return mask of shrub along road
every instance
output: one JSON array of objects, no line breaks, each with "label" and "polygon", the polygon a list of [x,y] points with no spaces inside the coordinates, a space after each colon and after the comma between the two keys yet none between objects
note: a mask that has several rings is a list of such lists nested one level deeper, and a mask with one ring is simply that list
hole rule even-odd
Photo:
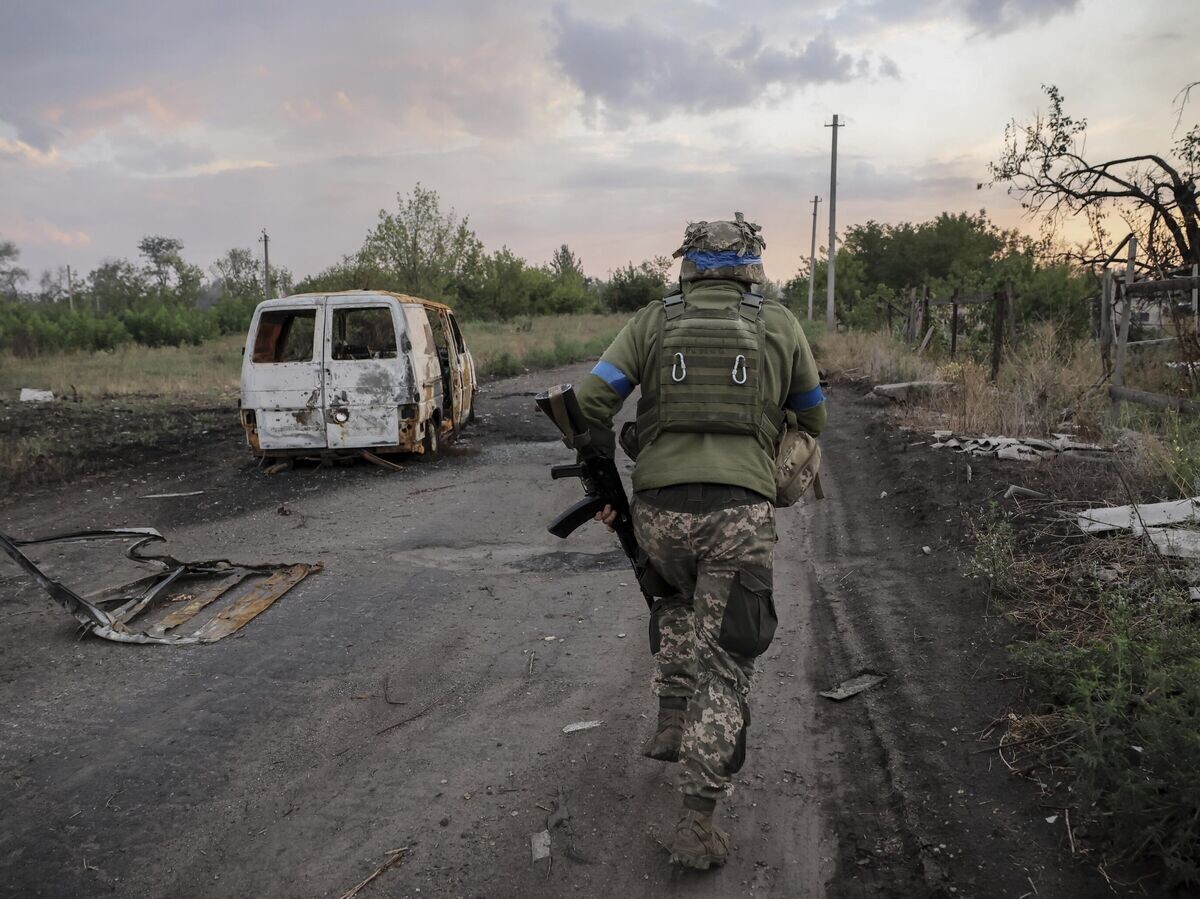
[{"label": "shrub along road", "polygon": [[[8,501],[0,510],[4,531],[21,535],[109,525],[158,526],[177,556],[322,561],[327,565],[233,638],[207,647],[138,647],[75,638],[69,618],[6,564],[0,570],[0,706],[0,894],[18,896],[338,896],[395,857],[361,895],[583,895],[1086,896],[1108,891],[1098,873],[1072,862],[1061,827],[975,738],[1010,699],[1003,653],[985,625],[983,601],[958,569],[962,462],[913,453],[852,396],[834,392],[825,449],[825,501],[780,513],[776,591],[781,627],[760,668],[746,765],[721,813],[734,847],[727,869],[706,875],[673,871],[663,848],[678,813],[671,768],[637,755],[652,722],[645,608],[612,538],[597,525],[562,543],[545,532],[544,522],[576,497],[577,483],[548,480],[548,465],[567,456],[532,408],[531,393],[549,383],[583,377],[585,365],[491,383],[481,401],[481,424],[440,460],[393,473],[363,465],[266,477],[249,465],[233,425],[183,457],[152,460],[135,478],[125,471]],[[104,551],[67,548],[46,558],[76,586],[116,574]],[[816,695],[866,668],[889,676],[883,685],[839,704]],[[544,829],[552,809],[570,816],[551,830],[551,860],[531,861],[530,836]],[[601,719],[600,727],[564,735],[564,725]],[[202,496],[143,500],[145,494],[195,491]]]}]

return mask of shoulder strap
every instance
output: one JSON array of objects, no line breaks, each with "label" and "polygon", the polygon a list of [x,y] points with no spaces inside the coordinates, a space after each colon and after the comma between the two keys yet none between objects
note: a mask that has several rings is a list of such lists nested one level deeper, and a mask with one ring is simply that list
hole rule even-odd
[{"label": "shoulder strap", "polygon": [[667,320],[673,320],[684,313],[686,305],[685,300],[681,292],[677,291],[664,297],[663,300],[665,315]]},{"label": "shoulder strap", "polygon": [[750,322],[755,322],[759,317],[764,299],[761,295],[749,291],[742,293],[742,298],[739,305],[739,312],[742,318]]}]

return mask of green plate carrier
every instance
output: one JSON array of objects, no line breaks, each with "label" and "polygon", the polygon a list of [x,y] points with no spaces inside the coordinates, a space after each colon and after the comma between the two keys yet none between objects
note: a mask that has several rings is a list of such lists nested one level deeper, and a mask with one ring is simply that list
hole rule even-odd
[{"label": "green plate carrier", "polygon": [[761,318],[762,296],[746,291],[736,308],[703,309],[688,305],[682,293],[666,296],[658,343],[658,359],[648,366],[647,379],[637,409],[637,444],[643,449],[664,431],[757,436],[767,451],[773,453],[784,415],[765,399],[762,367],[765,356],[765,326]]}]

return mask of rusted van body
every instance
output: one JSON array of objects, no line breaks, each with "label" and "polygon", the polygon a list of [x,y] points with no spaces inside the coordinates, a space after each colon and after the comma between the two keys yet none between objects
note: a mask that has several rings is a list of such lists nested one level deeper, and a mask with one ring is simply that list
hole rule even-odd
[{"label": "rusted van body", "polygon": [[251,451],[260,456],[318,455],[351,451],[436,453],[442,439],[472,420],[476,383],[474,365],[451,309],[444,304],[390,292],[365,290],[323,294],[303,294],[265,301],[256,308],[247,337],[241,377],[241,419]]}]

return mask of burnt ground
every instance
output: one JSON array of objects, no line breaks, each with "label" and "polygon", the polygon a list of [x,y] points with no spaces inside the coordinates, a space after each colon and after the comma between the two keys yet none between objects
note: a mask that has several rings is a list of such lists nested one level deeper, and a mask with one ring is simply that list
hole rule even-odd
[{"label": "burnt ground", "polygon": [[[752,895],[757,896],[1101,896],[1110,890],[1098,873],[1073,859],[1034,790],[1010,774],[976,736],[1015,699],[1000,622],[988,616],[982,592],[962,575],[963,513],[1030,471],[1018,463],[981,462],[909,445],[923,438],[894,429],[847,389],[834,390],[824,448],[826,501],[780,512],[776,583],[781,628],[760,666],[748,760],[722,813],[734,847],[727,869],[706,875],[672,871],[663,849],[679,808],[670,768],[637,755],[653,719],[645,608],[610,536],[597,525],[558,542],[543,524],[576,497],[577,484],[548,481],[548,465],[567,456],[531,407],[535,389],[583,374],[579,366],[491,383],[482,397],[480,425],[436,462],[410,462],[399,474],[364,465],[262,475],[242,448],[235,419],[170,452],[125,459],[127,466],[56,489],[29,487],[0,499],[0,529],[19,536],[111,524],[159,527],[179,557],[232,556],[241,561],[323,561],[326,565],[235,636],[214,645],[190,647],[126,646],[75,637],[71,619],[6,563],[0,563],[0,894],[15,896],[339,896],[404,847],[398,862],[362,890],[364,896]],[[74,585],[96,586],[118,574],[109,549],[66,547],[39,556]],[[888,675],[884,685],[838,704],[816,694],[865,668]],[[530,837],[563,799],[571,826],[553,830],[551,862],[530,860]],[[594,718],[603,725],[565,736],[563,725]],[[193,491],[201,496],[145,500],[146,494]]]}]

